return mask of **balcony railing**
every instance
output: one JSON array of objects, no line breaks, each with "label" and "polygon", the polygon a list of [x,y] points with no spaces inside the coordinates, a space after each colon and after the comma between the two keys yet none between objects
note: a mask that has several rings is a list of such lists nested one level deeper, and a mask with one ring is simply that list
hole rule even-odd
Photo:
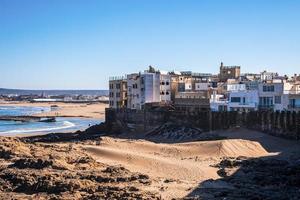
[{"label": "balcony railing", "polygon": [[288,108],[291,109],[300,109],[300,105],[288,105]]},{"label": "balcony railing", "polygon": [[273,109],[274,107],[274,105],[259,105],[258,108],[261,109]]}]

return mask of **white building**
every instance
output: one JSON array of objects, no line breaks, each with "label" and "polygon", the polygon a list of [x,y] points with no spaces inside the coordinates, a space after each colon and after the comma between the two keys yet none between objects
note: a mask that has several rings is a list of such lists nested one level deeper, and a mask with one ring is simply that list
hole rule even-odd
[{"label": "white building", "polygon": [[227,105],[228,107],[228,100],[225,98],[223,94],[216,94],[216,92],[215,90],[211,96],[210,101],[210,107],[211,111],[216,111],[214,112],[221,111],[226,111],[228,110]]},{"label": "white building", "polygon": [[260,80],[263,81],[273,80],[278,74],[274,72],[270,72],[264,71],[260,73]]},{"label": "white building", "polygon": [[166,104],[171,102],[171,76],[167,74],[162,74],[158,72],[150,72],[146,71],[143,73],[135,74],[131,74],[127,76],[127,89],[128,93],[127,102],[127,108],[132,109],[142,109],[146,103],[161,103]]},{"label": "white building", "polygon": [[227,90],[228,92],[233,91],[245,91],[246,89],[246,84],[242,84],[236,83],[238,84],[227,84]]},{"label": "white building", "polygon": [[259,98],[259,108],[262,109],[272,109],[276,111],[279,110],[279,111],[287,109],[288,105],[288,103],[286,100],[286,95],[284,95],[284,83],[282,82],[277,82],[269,81],[271,82],[261,83],[260,83],[258,88]]},{"label": "white building", "polygon": [[141,105],[143,105],[146,103],[156,103],[160,102],[160,74],[158,73],[149,73],[147,72],[141,75]]},{"label": "white building", "polygon": [[167,104],[171,102],[171,75],[167,74],[160,74],[160,102],[164,104]]},{"label": "white building", "polygon": [[231,111],[252,111],[257,110],[259,102],[258,91],[256,90],[238,90],[234,91],[230,91],[228,101],[228,110]]}]

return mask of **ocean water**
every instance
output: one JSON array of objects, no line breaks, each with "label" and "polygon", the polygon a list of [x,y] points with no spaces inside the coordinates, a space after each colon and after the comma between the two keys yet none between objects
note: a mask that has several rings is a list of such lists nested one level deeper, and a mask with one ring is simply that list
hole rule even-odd
[{"label": "ocean water", "polygon": [[0,116],[11,116],[30,115],[39,113],[46,112],[50,111],[52,109],[49,107],[43,107],[19,106],[0,106]]},{"label": "ocean water", "polygon": [[[4,121],[0,121],[0,136],[9,136],[27,134],[25,135],[41,133],[43,134],[57,132],[66,132],[70,131],[83,130],[87,128],[92,125],[98,124],[102,121],[93,119],[85,118],[68,118],[58,117],[55,122],[48,122],[50,123],[42,122],[26,122]],[[38,113],[49,111],[51,109],[48,107],[36,107],[0,106],[0,116],[6,115],[13,116],[24,115],[28,115]]]},{"label": "ocean water", "polygon": [[103,96],[108,96],[109,92],[108,90],[28,90],[12,89],[8,89],[0,88],[0,94],[7,95],[39,95],[43,94],[52,96],[55,95],[72,95],[70,96],[79,95],[84,95]]}]

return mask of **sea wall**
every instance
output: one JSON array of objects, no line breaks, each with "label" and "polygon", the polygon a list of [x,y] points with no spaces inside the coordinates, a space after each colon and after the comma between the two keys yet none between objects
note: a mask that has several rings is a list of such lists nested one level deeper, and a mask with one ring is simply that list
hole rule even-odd
[{"label": "sea wall", "polygon": [[106,109],[106,124],[111,128],[119,127],[118,131],[123,131],[119,129],[122,127],[135,126],[141,131],[148,131],[155,127],[162,125],[165,123],[169,122],[181,125],[196,127],[204,131],[212,131],[232,128],[238,126],[265,132],[266,133],[282,137],[300,140],[300,112],[286,112],[258,111],[245,113],[231,112],[222,112],[200,111],[191,112],[181,111],[173,111],[156,109],[141,110],[119,109],[110,109]]},{"label": "sea wall", "polygon": [[110,126],[115,125],[113,126],[120,125],[118,126],[133,125],[138,126],[144,131],[150,130],[154,127],[162,125],[168,122],[174,123],[179,125],[192,126],[200,129],[204,131],[209,131],[214,130],[231,128],[236,126],[238,121],[238,113],[234,112],[221,112],[199,111],[192,112],[182,111],[156,110],[141,110],[119,109],[110,109],[106,109],[106,124]]},{"label": "sea wall", "polygon": [[296,112],[284,111],[280,112],[266,111],[259,111],[255,112],[243,113],[242,116],[244,120],[243,124],[248,128],[258,130],[270,134],[287,138],[295,139],[300,140],[300,112]]}]

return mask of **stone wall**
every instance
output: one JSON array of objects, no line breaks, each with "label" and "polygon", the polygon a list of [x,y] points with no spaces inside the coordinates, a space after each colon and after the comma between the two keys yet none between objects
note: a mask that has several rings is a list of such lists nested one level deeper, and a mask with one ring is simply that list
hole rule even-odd
[{"label": "stone wall", "polygon": [[247,115],[244,118],[246,119],[245,123],[244,123],[246,127],[253,129],[259,130],[273,135],[289,138],[300,140],[300,112],[296,112],[284,111],[280,112],[266,111],[260,111],[256,112],[251,112],[243,115]]},{"label": "stone wall", "polygon": [[159,126],[167,122],[175,123],[176,124],[194,127],[198,128],[204,131],[212,131],[233,128],[238,126],[265,132],[274,135],[300,140],[300,112],[284,112],[258,111],[245,113],[231,112],[222,112],[200,111],[189,112],[185,111],[153,110],[137,110],[123,109],[119,110],[113,109],[106,109],[106,124],[111,125],[117,123],[122,126],[130,124],[138,126],[144,131],[147,131],[156,126]]}]

